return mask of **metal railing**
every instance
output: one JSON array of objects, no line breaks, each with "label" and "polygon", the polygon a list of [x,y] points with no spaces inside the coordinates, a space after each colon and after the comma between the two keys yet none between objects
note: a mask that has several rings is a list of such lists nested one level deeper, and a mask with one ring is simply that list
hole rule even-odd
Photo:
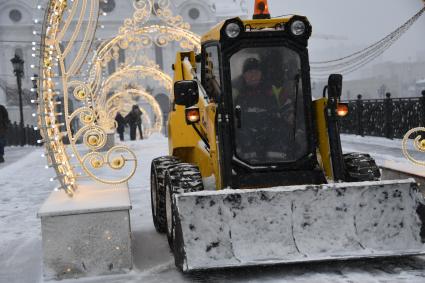
[{"label": "metal railing", "polygon": [[[37,141],[42,139],[39,130],[34,130],[34,127],[32,126],[27,125],[27,126],[23,128],[23,133],[22,130],[16,122],[14,122],[14,123],[10,125],[7,131],[6,136],[6,146],[18,146],[23,144],[20,144],[24,141],[25,141],[24,145],[29,145],[42,146]],[[25,136],[25,139],[21,137]]]},{"label": "metal railing", "polygon": [[360,94],[356,100],[342,101],[349,104],[349,114],[341,119],[341,133],[361,135],[362,136],[370,136],[385,137],[390,139],[397,138],[402,138],[408,130],[416,127],[425,126],[425,89],[421,97],[403,98],[391,98],[391,94],[387,93],[385,99],[371,99],[363,100]]}]

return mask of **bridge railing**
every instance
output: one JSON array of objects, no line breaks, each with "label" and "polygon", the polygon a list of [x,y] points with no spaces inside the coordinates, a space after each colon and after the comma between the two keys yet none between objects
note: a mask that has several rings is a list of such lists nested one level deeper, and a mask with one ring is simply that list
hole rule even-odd
[{"label": "bridge railing", "polygon": [[23,129],[23,133],[22,130],[16,122],[14,122],[14,123],[10,125],[7,131],[6,136],[6,146],[16,146],[21,145],[22,142],[25,145],[34,145],[38,146],[42,145],[36,141],[41,140],[41,136],[39,130],[34,130],[33,126],[26,125]]},{"label": "bridge railing", "polygon": [[349,114],[345,117],[341,119],[341,133],[361,135],[362,136],[370,136],[385,137],[390,139],[397,138],[402,138],[408,130],[420,126],[425,127],[425,89],[421,97],[401,98],[392,98],[390,93],[387,93],[385,99],[370,99],[364,100],[360,94],[356,100],[341,101],[349,104]]}]

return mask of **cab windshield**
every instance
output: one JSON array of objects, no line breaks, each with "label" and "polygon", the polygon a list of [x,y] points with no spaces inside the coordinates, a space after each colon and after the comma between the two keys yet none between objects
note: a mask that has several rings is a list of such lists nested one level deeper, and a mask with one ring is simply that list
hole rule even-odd
[{"label": "cab windshield", "polygon": [[277,47],[245,48],[232,55],[230,62],[232,85],[232,96],[234,115],[234,134],[235,154],[238,159],[253,165],[288,162],[296,161],[305,155],[307,151],[307,144],[301,70],[301,62],[299,54],[286,47],[281,46]]}]

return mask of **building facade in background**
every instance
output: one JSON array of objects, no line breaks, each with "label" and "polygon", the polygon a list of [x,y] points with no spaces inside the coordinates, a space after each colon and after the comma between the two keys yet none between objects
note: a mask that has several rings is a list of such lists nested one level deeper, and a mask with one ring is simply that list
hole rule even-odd
[{"label": "building facade in background", "polygon": [[[30,115],[35,109],[30,104],[32,83],[30,79],[35,71],[29,66],[35,62],[32,54],[38,52],[33,50],[33,41],[39,41],[39,35],[33,35],[34,30],[41,31],[40,21],[43,17],[44,11],[36,8],[40,1],[30,0],[0,0],[0,63],[0,104],[4,104],[8,107],[12,121],[18,121],[18,99],[16,79],[10,60],[16,53],[25,61],[24,66],[23,88],[24,94],[24,114],[25,124],[35,124],[35,118]],[[248,12],[246,0],[170,0],[170,6],[174,13],[182,16],[186,22],[191,23],[192,31],[198,34],[202,34],[220,21],[232,17],[246,17]],[[132,0],[99,0],[101,9],[107,16],[100,16],[99,27],[96,34],[97,42],[96,47],[101,41],[114,37],[117,33],[125,18],[132,18],[133,10]],[[172,74],[171,65],[175,58],[174,51],[179,48],[175,44],[166,49],[160,49],[153,47],[149,50],[145,51],[149,57],[153,59],[168,73]],[[112,73],[119,67],[111,65],[107,69],[108,74]],[[34,23],[34,19],[38,19],[40,23]],[[162,90],[154,90],[158,94]],[[154,18],[151,23],[156,23]]]}]

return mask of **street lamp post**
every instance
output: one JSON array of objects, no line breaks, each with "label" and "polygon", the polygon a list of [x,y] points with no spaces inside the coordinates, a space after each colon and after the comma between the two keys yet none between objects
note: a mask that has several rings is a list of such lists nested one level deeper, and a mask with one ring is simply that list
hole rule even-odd
[{"label": "street lamp post", "polygon": [[23,113],[22,92],[22,77],[24,73],[23,68],[24,62],[19,56],[15,54],[15,57],[11,59],[12,64],[13,66],[14,72],[17,78],[17,82],[19,99],[20,120],[20,125],[19,123],[21,134],[21,146],[25,146],[25,137],[24,120]]}]

